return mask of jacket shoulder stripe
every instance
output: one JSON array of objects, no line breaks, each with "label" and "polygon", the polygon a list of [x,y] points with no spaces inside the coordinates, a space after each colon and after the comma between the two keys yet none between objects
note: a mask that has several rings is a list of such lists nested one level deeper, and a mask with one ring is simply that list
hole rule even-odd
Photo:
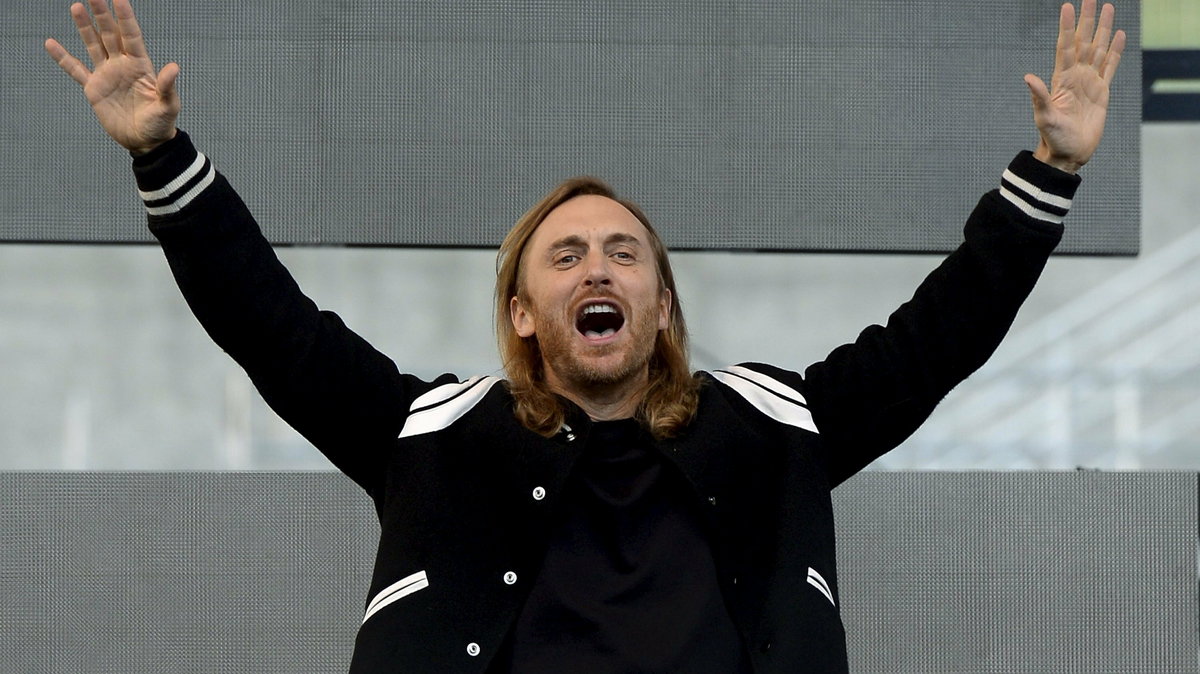
[{"label": "jacket shoulder stripe", "polygon": [[[731,388],[764,414],[782,423],[815,433],[819,432],[808,409],[795,400],[776,393],[773,388],[754,382],[725,370],[717,370],[712,373],[717,380]],[[771,381],[773,387],[792,390],[787,386],[765,375],[755,373],[758,377]],[[792,393],[799,396],[793,389]]]},{"label": "jacket shoulder stripe", "polygon": [[428,587],[429,583],[425,571],[419,571],[385,588],[376,595],[369,603],[363,619],[363,624],[378,611],[396,601]]},{"label": "jacket shoulder stripe", "polygon": [[501,381],[500,377],[488,376],[477,376],[456,384],[448,384],[434,389],[414,400],[410,409],[410,413],[398,437],[403,438],[442,430],[463,416],[479,402],[496,383]]},{"label": "jacket shoulder stripe", "polygon": [[804,396],[794,389],[773,378],[746,367],[737,365],[723,367],[720,371],[736,375],[755,383],[793,402],[803,405],[808,405]]},{"label": "jacket shoulder stripe", "polygon": [[439,386],[417,397],[411,404],[409,409],[410,413],[420,412],[427,408],[432,408],[444,402],[451,400],[469,390],[486,377],[477,375],[460,382]]},{"label": "jacket shoulder stripe", "polygon": [[823,577],[814,569],[809,566],[808,571],[807,582],[823,594],[836,609],[837,604],[834,600],[831,590]]}]

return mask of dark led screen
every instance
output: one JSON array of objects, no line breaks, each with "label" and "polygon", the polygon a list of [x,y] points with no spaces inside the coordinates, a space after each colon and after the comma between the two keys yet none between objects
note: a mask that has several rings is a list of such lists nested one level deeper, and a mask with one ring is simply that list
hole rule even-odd
[{"label": "dark led screen", "polygon": [[[964,219],[981,193],[998,185],[1000,174],[1016,151],[1037,144],[1024,73],[1050,78],[1059,4],[1047,0],[965,3],[944,0],[767,2],[673,1],[405,2],[247,0],[233,4],[168,1],[139,3],[140,18],[156,63],[180,62],[184,113],[179,123],[242,193],[273,242],[296,244],[495,247],[514,220],[555,184],[575,174],[597,174],[643,205],[674,248],[829,251],[946,251],[958,245]],[[64,3],[20,2],[0,9],[2,142],[0,241],[128,242],[149,240],[125,156],[97,127],[79,90],[44,54],[41,43],[52,35],[82,54]],[[1138,250],[1140,81],[1137,4],[1118,8],[1130,41],[1114,90],[1107,135],[1085,176],[1060,253],[1133,254]]]}]

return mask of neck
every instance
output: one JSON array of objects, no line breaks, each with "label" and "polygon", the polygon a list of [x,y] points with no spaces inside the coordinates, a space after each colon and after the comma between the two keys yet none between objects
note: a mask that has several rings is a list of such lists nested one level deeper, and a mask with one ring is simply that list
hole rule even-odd
[{"label": "neck", "polygon": [[612,383],[591,383],[581,384],[562,381],[552,375],[547,377],[551,390],[576,404],[594,421],[605,421],[629,418],[634,417],[646,394],[648,385],[648,372],[644,371],[637,377]]}]

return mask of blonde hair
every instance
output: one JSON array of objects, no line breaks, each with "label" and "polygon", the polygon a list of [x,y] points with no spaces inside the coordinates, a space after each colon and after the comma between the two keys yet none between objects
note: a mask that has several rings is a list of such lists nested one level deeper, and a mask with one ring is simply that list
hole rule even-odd
[{"label": "blonde hair", "polygon": [[517,334],[509,309],[510,298],[523,296],[521,264],[525,249],[532,235],[551,211],[573,198],[582,195],[598,195],[614,200],[630,211],[647,229],[656,264],[660,290],[670,290],[671,301],[668,329],[658,331],[649,364],[648,389],[636,413],[637,418],[658,440],[675,436],[693,419],[698,405],[700,381],[690,372],[687,331],[666,248],[640,208],[632,202],[618,198],[612,188],[602,181],[591,177],[577,177],[562,183],[528,211],[507,234],[498,252],[495,296],[496,328],[500,356],[508,378],[508,387],[515,401],[514,414],[525,427],[546,437],[554,436],[562,426],[566,414],[563,407],[546,382],[542,355],[535,335],[525,338]]}]

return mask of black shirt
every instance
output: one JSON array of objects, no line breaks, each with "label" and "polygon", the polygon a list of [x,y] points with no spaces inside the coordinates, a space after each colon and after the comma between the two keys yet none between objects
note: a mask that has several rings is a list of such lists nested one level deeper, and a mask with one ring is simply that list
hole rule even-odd
[{"label": "black shirt", "polygon": [[510,639],[507,663],[518,674],[549,672],[624,673],[659,672],[722,673],[749,671],[744,649],[721,596],[711,547],[684,479],[653,449],[652,440],[633,419],[594,423],[583,455],[569,484],[561,517],[553,528],[543,565]]}]

